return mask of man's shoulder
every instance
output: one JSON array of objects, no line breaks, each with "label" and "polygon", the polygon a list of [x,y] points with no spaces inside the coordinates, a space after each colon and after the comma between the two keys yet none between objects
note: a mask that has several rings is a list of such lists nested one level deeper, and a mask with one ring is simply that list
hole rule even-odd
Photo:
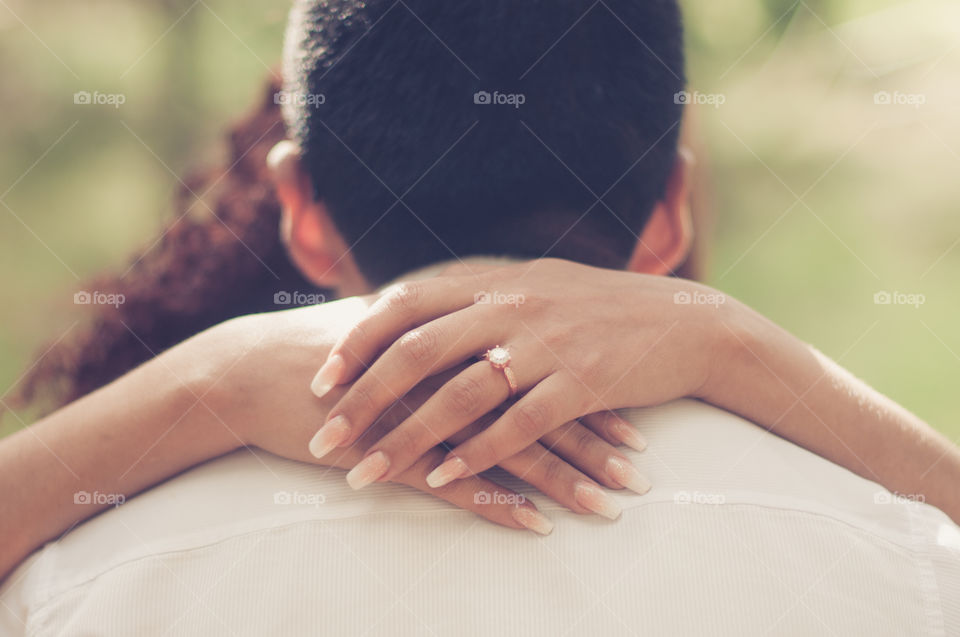
[{"label": "man's shoulder", "polygon": [[[442,625],[447,614],[461,616],[469,611],[454,601],[481,591],[508,614],[531,608],[554,609],[538,619],[553,630],[566,620],[556,613],[555,597],[566,592],[578,612],[588,613],[595,601],[582,595],[583,582],[623,581],[608,603],[632,625],[663,628],[689,619],[690,630],[708,620],[694,613],[657,615],[664,608],[742,609],[741,619],[773,604],[772,616],[742,621],[773,623],[802,590],[816,590],[804,602],[820,616],[845,608],[870,609],[874,616],[829,616],[839,627],[879,621],[868,600],[887,593],[898,601],[886,616],[907,622],[922,607],[950,609],[945,593],[960,584],[960,534],[944,515],[926,505],[884,498],[885,490],[730,413],[691,399],[651,408],[623,410],[623,415],[642,431],[649,443],[645,452],[624,451],[655,484],[647,495],[615,492],[624,509],[622,519],[612,523],[570,513],[510,476],[494,472],[494,479],[516,489],[557,521],[557,532],[540,540],[486,523],[431,496],[396,484],[376,483],[358,493],[348,488],[341,473],[244,449],[195,468],[78,527],[12,576],[24,580],[0,597],[6,606],[21,604],[26,614],[75,618],[88,611],[90,623],[104,620],[96,605],[131,588],[150,592],[161,617],[176,619],[180,611],[173,592],[205,580],[212,565],[230,576],[217,581],[225,603],[251,586],[247,578],[271,578],[284,599],[297,600],[296,591],[325,586],[315,599],[336,600],[319,610],[346,625],[359,620],[341,607],[342,590],[370,586],[356,560],[378,564],[420,592],[421,602],[444,598],[445,604],[423,604],[426,621]],[[374,585],[363,598],[375,607],[388,607],[393,600]],[[425,554],[442,564],[427,581],[420,578]],[[305,562],[339,575],[328,582],[301,568]],[[320,621],[299,606],[288,610],[307,626]],[[542,579],[543,568],[555,574],[547,587]],[[384,553],[384,526],[392,542]],[[250,558],[267,552],[267,561]],[[456,552],[436,549],[456,545]]]},{"label": "man's shoulder", "polygon": [[[912,543],[917,519],[922,519],[956,529],[945,514],[924,503],[897,496],[867,477],[860,476],[737,415],[698,400],[682,399],[652,408],[621,409],[620,414],[636,426],[648,441],[647,451],[631,457],[655,484],[662,498],[672,497],[679,503],[712,503],[752,505],[830,517],[901,543]],[[823,426],[812,421],[810,426]]]}]

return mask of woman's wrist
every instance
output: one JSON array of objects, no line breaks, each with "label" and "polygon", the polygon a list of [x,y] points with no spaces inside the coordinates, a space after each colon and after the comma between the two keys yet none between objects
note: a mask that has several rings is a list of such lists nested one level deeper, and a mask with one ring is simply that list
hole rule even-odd
[{"label": "woman's wrist", "polygon": [[276,390],[263,376],[266,366],[257,362],[262,353],[264,337],[256,331],[252,316],[234,319],[217,325],[187,340],[168,352],[173,358],[171,365],[184,371],[184,385],[192,401],[205,412],[194,425],[208,448],[220,455],[244,446],[254,444],[256,433],[253,429],[269,415],[259,411],[272,403],[262,393]]},{"label": "woman's wrist", "polygon": [[682,318],[688,326],[686,337],[696,343],[694,360],[690,366],[692,389],[688,396],[728,409],[730,403],[738,397],[743,386],[737,379],[746,375],[755,358],[749,354],[762,334],[757,331],[757,315],[749,308],[732,297],[698,284],[694,284],[695,291],[685,291],[689,294],[709,295],[713,302],[681,306]]},{"label": "woman's wrist", "polygon": [[707,321],[707,344],[705,348],[707,374],[695,397],[717,406],[749,418],[766,427],[770,424],[757,418],[771,419],[771,413],[788,409],[792,403],[790,399],[816,381],[817,366],[813,364],[806,345],[746,305],[729,296],[724,296],[724,301]]}]

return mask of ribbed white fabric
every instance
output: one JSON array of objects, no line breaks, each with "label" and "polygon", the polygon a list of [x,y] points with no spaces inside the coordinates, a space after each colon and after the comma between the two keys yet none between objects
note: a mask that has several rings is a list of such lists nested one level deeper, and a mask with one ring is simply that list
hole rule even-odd
[{"label": "ribbed white fabric", "polygon": [[347,487],[343,473],[244,450],[197,467],[85,523],[35,554],[0,589],[0,633],[11,636],[112,635],[581,635],[960,635],[960,529],[936,508],[892,498],[885,490],[733,415],[690,399],[655,408],[624,411],[650,441],[645,453],[626,452],[656,485],[647,496],[616,492],[625,512],[617,522],[569,513],[507,475],[495,472],[495,479],[533,499],[557,524],[549,538],[501,528],[401,484],[375,484],[356,493]]}]

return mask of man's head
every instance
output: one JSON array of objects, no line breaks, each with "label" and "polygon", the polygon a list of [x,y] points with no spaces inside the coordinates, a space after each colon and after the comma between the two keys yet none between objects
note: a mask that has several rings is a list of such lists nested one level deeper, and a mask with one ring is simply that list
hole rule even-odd
[{"label": "man's head", "polygon": [[345,277],[376,285],[419,266],[456,257],[497,254],[533,258],[551,255],[606,267],[668,271],[679,264],[686,246],[685,177],[676,150],[682,107],[674,97],[684,87],[681,22],[676,0],[460,0],[448,2],[439,0],[298,0],[291,15],[285,48],[283,104],[290,137],[295,143],[276,148],[272,158],[284,215],[283,233],[295,261],[315,282],[338,285]]}]

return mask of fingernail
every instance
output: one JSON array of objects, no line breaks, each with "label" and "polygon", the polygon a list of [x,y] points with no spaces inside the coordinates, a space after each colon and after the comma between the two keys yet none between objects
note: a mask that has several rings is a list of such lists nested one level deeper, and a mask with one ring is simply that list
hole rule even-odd
[{"label": "fingernail", "polygon": [[322,397],[332,389],[339,381],[345,369],[345,361],[339,353],[329,357],[321,367],[312,381],[310,387],[312,392],[318,397]]},{"label": "fingernail", "polygon": [[350,428],[349,423],[346,417],[342,415],[338,415],[325,424],[318,430],[309,443],[309,449],[312,455],[318,458],[322,458],[345,441],[350,436]]},{"label": "fingernail", "polygon": [[644,437],[636,430],[635,426],[618,416],[612,414],[607,418],[608,429],[614,437],[623,443],[637,451],[642,451],[647,447],[647,443]]},{"label": "fingernail", "polygon": [[548,535],[552,532],[554,525],[551,520],[537,510],[531,507],[519,506],[511,510],[512,518],[526,528],[539,534],[544,536]]},{"label": "fingernail", "polygon": [[651,482],[646,478],[630,463],[621,458],[614,456],[610,456],[607,461],[605,467],[606,471],[610,478],[622,486],[642,495],[648,492],[652,486]]},{"label": "fingernail", "polygon": [[388,458],[382,451],[378,451],[365,458],[359,463],[347,474],[346,479],[351,488],[357,490],[362,488],[377,480],[385,474],[389,468],[390,464]]},{"label": "fingernail", "polygon": [[582,506],[602,516],[612,520],[617,519],[620,515],[622,510],[618,503],[608,494],[600,488],[584,481],[580,480],[575,484],[575,499]]},{"label": "fingernail", "polygon": [[444,462],[436,468],[427,476],[426,481],[431,488],[439,488],[458,478],[465,477],[468,472],[468,468],[464,462],[458,458],[454,457]]}]

